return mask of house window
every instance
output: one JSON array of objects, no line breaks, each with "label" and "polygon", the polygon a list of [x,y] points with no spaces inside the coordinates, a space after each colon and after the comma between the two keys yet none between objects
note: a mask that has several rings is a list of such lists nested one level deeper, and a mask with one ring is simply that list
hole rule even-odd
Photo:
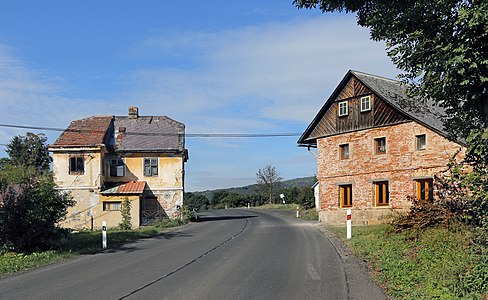
[{"label": "house window", "polygon": [[347,116],[348,114],[348,101],[338,102],[338,115],[341,116]]},{"label": "house window", "polygon": [[341,144],[343,145],[339,145],[340,157],[341,160],[346,159],[348,159],[350,154],[349,151],[349,144]]},{"label": "house window", "polygon": [[125,175],[125,165],[123,159],[119,158],[117,159],[110,159],[110,172],[109,176],[112,177],[124,177]]},{"label": "house window", "polygon": [[79,175],[84,173],[84,157],[80,156],[73,156],[75,157],[70,157],[69,162],[69,174]]},{"label": "house window", "polygon": [[425,150],[426,148],[426,135],[424,134],[420,134],[422,135],[416,135],[416,150]]},{"label": "house window", "polygon": [[361,98],[361,107],[360,111],[363,112],[372,110],[371,109],[371,98],[370,96],[366,96]]},{"label": "house window", "polygon": [[375,198],[376,206],[385,206],[389,205],[389,190],[388,181],[379,181],[381,182],[376,182],[374,183],[375,189]]},{"label": "house window", "polygon": [[158,159],[156,158],[145,158],[144,161],[144,176],[157,176],[158,174]]},{"label": "house window", "polygon": [[339,185],[339,195],[340,207],[352,207],[352,185],[350,184],[346,185]]},{"label": "house window", "polygon": [[386,152],[386,138],[384,137],[380,138],[375,138],[374,140],[375,150],[375,154],[385,154]]},{"label": "house window", "polygon": [[115,202],[103,202],[103,211],[120,211],[122,206],[122,202],[121,201],[117,201]]},{"label": "house window", "polygon": [[416,195],[418,200],[423,201],[432,201],[433,199],[433,179],[429,178],[430,179],[422,179],[416,180]]}]

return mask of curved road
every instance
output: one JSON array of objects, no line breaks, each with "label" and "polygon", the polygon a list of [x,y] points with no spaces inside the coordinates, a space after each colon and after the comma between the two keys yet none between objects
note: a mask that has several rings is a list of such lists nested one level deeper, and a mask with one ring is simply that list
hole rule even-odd
[{"label": "curved road", "polygon": [[[346,267],[329,240],[310,223],[266,211],[238,209],[234,210],[219,210],[201,213],[199,222],[184,227],[151,239],[142,240],[119,249],[93,255],[88,255],[66,262],[0,280],[0,299],[354,299],[384,299],[381,290],[374,286],[355,295],[350,293],[351,283],[347,280],[350,267]],[[353,275],[348,280],[368,281],[367,275]]]}]

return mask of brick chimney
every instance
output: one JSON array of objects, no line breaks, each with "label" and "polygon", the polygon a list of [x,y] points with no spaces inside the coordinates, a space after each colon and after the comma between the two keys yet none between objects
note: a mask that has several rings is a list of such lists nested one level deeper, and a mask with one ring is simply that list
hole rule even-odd
[{"label": "brick chimney", "polygon": [[138,107],[129,107],[128,116],[129,119],[137,119],[139,115],[138,112]]}]

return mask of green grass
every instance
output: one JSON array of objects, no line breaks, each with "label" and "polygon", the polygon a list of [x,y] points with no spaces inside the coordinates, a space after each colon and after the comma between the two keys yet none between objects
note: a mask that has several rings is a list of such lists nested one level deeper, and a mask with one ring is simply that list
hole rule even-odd
[{"label": "green grass", "polygon": [[286,203],[288,204],[267,204],[254,207],[257,209],[274,209],[291,210],[296,210],[296,209],[298,205],[296,204],[290,203]]},{"label": "green grass", "polygon": [[[466,229],[456,232],[441,228],[428,229],[416,235],[408,233],[394,233],[389,225],[376,225],[378,226],[353,227],[352,239],[345,242],[354,253],[368,261],[373,271],[373,275],[394,299],[488,299],[488,263],[486,246],[477,246],[472,243],[472,232]],[[345,240],[345,228],[332,227],[331,230],[342,239]]]},{"label": "green grass", "polygon": [[[82,254],[94,254],[102,251],[102,239],[101,230],[95,231],[82,231],[75,233],[71,233],[65,238],[61,239],[53,249],[45,252],[28,254],[8,252],[0,252],[0,276],[59,262]],[[160,222],[154,226],[141,228],[136,230],[123,230],[109,229],[107,232],[107,244],[108,248],[117,248],[125,244],[144,238],[154,237],[163,233],[165,228],[174,227],[185,223],[181,221],[168,221]]]}]

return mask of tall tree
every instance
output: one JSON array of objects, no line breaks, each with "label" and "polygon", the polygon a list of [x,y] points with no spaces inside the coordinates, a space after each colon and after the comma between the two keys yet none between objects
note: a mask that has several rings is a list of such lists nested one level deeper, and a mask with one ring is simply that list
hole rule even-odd
[{"label": "tall tree", "polygon": [[279,174],[273,166],[267,164],[263,169],[259,169],[256,175],[256,181],[259,189],[263,191],[269,198],[269,203],[274,203],[275,193],[278,189],[282,181],[282,177],[279,176]]},{"label": "tall tree", "polygon": [[433,99],[436,104],[446,109],[447,115],[444,124],[453,137],[466,138],[473,129],[487,128],[488,121],[488,1],[484,0],[350,0],[294,0],[293,3],[299,8],[318,8],[323,12],[343,11],[357,13],[357,21],[360,26],[369,28],[373,40],[386,42],[387,53],[397,67],[404,72],[401,77],[415,86],[410,91],[413,96],[421,96],[417,99]]},{"label": "tall tree", "polygon": [[9,156],[6,163],[17,166],[26,166],[34,168],[38,172],[44,172],[49,170],[52,159],[50,158],[48,147],[46,143],[47,139],[44,134],[35,134],[28,131],[25,136],[21,135],[13,137],[7,147],[6,151]]}]

